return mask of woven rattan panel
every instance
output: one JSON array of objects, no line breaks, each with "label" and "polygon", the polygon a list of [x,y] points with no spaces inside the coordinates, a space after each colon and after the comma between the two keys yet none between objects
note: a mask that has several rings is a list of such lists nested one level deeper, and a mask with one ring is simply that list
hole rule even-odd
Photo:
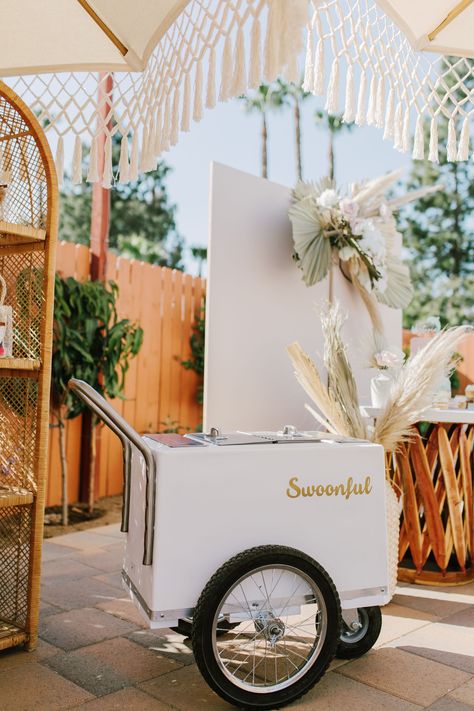
[{"label": "woven rattan panel", "polygon": [[6,622],[21,628],[26,625],[28,602],[28,583],[31,524],[31,506],[18,506],[0,509],[0,627],[2,622]]},{"label": "woven rattan panel", "polygon": [[2,159],[2,170],[10,174],[10,183],[3,210],[3,219],[10,222],[44,229],[47,200],[47,187],[44,168],[38,148],[28,126],[17,111],[4,99],[0,96],[0,148]]},{"label": "woven rattan panel", "polygon": [[35,455],[37,422],[38,388],[37,381],[29,378],[0,377],[0,486],[11,488],[19,487],[35,492],[37,487],[35,467]]},{"label": "woven rattan panel", "polygon": [[0,273],[5,280],[7,288],[5,303],[12,306],[13,324],[13,357],[38,359],[40,355],[40,338],[42,322],[44,315],[44,251],[27,251],[14,254],[10,248],[2,249],[0,245]]}]

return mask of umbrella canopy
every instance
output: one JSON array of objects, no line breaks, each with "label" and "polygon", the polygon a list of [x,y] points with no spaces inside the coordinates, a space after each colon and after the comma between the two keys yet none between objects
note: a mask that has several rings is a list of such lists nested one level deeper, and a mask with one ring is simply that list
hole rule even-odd
[{"label": "umbrella canopy", "polygon": [[128,71],[143,70],[155,46],[181,11],[190,0],[141,0],[134,2],[127,0],[25,0],[2,0],[1,9],[0,76],[87,69],[100,69]]},{"label": "umbrella canopy", "polygon": [[474,57],[474,0],[379,0],[379,4],[402,30],[408,38],[413,48],[448,55],[467,57]]}]

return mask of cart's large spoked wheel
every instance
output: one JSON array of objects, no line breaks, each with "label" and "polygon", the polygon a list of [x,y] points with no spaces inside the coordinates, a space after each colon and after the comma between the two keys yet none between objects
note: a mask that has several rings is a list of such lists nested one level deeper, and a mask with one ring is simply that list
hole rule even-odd
[{"label": "cart's large spoked wheel", "polygon": [[[243,552],[226,563],[213,577],[204,590],[197,605],[193,621],[193,649],[200,671],[215,691],[228,701],[244,708],[273,709],[293,701],[311,688],[320,678],[334,655],[340,632],[340,611],[337,593],[329,576],[314,560],[296,550],[278,546],[264,546]],[[222,619],[237,625],[222,632]]]}]

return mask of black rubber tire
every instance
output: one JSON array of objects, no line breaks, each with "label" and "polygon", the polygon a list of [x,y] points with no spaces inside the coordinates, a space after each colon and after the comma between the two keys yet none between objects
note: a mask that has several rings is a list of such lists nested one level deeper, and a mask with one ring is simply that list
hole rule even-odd
[{"label": "black rubber tire", "polygon": [[[215,573],[204,589],[194,610],[192,643],[195,660],[202,675],[211,688],[226,701],[241,709],[267,711],[285,706],[304,695],[321,679],[334,656],[339,639],[341,619],[339,596],[332,580],[323,568],[309,556],[295,549],[274,545],[266,545],[246,550],[232,558]],[[219,667],[215,657],[212,642],[212,624],[217,610],[223,598],[235,582],[242,576],[263,565],[290,565],[305,573],[318,585],[325,602],[327,614],[327,626],[326,635],[318,657],[305,674],[292,685],[281,690],[263,695],[242,689],[233,684],[223,673]]]},{"label": "black rubber tire", "polygon": [[380,607],[375,606],[357,609],[366,628],[362,638],[356,638],[355,642],[350,642],[347,637],[342,638],[343,631],[341,631],[341,637],[338,644],[336,652],[336,657],[340,659],[352,659],[357,658],[363,655],[371,649],[377,640],[380,634],[382,623],[382,616]]}]

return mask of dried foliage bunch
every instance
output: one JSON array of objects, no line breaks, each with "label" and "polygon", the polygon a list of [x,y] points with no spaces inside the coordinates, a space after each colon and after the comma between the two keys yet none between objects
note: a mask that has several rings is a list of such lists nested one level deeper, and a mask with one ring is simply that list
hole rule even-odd
[{"label": "dried foliage bunch", "polygon": [[360,412],[360,405],[355,380],[341,336],[341,330],[345,319],[337,303],[321,316],[325,343],[324,362],[328,375],[329,386],[326,387],[315,364],[297,342],[287,348],[295,370],[296,378],[316,406],[317,410],[307,405],[308,409],[323,426],[333,433],[372,441],[381,444],[389,452],[396,451],[401,442],[409,441],[412,425],[423,419],[423,414],[432,404],[433,394],[441,378],[449,374],[453,367],[453,355],[470,327],[465,326],[455,327],[440,332],[412,357],[408,358],[397,372],[387,404],[379,415],[374,428],[365,425]]},{"label": "dried foliage bunch", "polygon": [[316,184],[299,182],[293,192],[293,202],[289,211],[294,243],[294,259],[303,273],[303,281],[310,287],[325,278],[334,263],[339,265],[343,273],[359,291],[372,319],[375,329],[381,331],[381,323],[377,313],[376,302],[395,308],[405,308],[412,299],[413,291],[408,268],[396,253],[399,235],[393,213],[403,205],[438,189],[437,185],[410,192],[401,198],[388,200],[386,193],[401,176],[401,171],[394,171],[388,174],[373,180],[351,185],[345,194],[338,189],[333,180],[325,179]]}]

